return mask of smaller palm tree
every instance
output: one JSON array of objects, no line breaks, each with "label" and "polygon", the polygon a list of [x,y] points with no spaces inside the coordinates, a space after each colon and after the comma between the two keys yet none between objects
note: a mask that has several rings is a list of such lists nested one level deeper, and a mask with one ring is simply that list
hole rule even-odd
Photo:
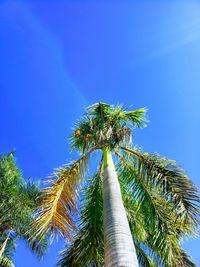
[{"label": "smaller palm tree", "polygon": [[19,169],[16,165],[13,153],[8,153],[10,154],[0,156],[0,266],[3,267],[3,266],[12,267],[14,266],[13,258],[14,252],[15,254],[16,242],[20,239],[25,240],[28,245],[35,254],[40,258],[41,258],[47,248],[47,239],[43,239],[43,240],[40,244],[36,238],[34,241],[30,239],[31,233],[29,229],[31,224],[33,220],[33,212],[37,205],[37,199],[40,194],[39,185],[38,183],[26,182],[23,178]]},{"label": "smaller palm tree", "polygon": [[[132,131],[137,127],[143,127],[146,121],[144,108],[132,111],[128,111],[120,106],[115,107],[104,103],[97,103],[87,109],[87,113],[83,117],[75,126],[71,139],[72,149],[77,149],[81,154],[81,158],[56,170],[50,182],[50,186],[44,189],[36,220],[33,225],[35,236],[41,239],[50,229],[52,234],[60,233],[64,236],[70,238],[70,244],[63,253],[59,266],[77,266],[81,267],[90,266],[98,267],[102,266],[109,267],[121,266],[126,267],[137,267],[138,263],[144,267],[191,267],[195,266],[188,255],[180,246],[180,242],[184,236],[194,234],[198,224],[199,206],[199,198],[196,188],[176,162],[163,157],[158,154],[145,153],[135,148],[132,142]],[[81,211],[80,220],[77,229],[75,224],[78,196],[78,191],[90,158],[96,150],[101,156],[97,173],[86,180],[84,195],[79,206]]]}]

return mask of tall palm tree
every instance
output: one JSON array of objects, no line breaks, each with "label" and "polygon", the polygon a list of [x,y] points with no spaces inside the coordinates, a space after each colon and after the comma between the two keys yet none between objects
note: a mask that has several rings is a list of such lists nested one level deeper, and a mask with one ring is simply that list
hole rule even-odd
[{"label": "tall palm tree", "polygon": [[30,225],[33,220],[33,212],[37,205],[37,199],[40,194],[38,183],[26,182],[22,176],[20,171],[16,164],[13,153],[8,153],[10,154],[0,156],[0,267],[6,266],[7,267],[11,267],[15,266],[12,259],[15,252],[16,243],[20,238],[26,241],[26,242],[33,252],[34,252],[40,259],[47,248],[47,239],[45,238],[40,244],[38,239],[33,240],[30,239],[30,231],[28,232]]},{"label": "tall palm tree", "polygon": [[[145,126],[146,120],[146,108],[128,111],[119,106],[115,107],[104,103],[98,103],[89,107],[86,114],[75,126],[71,139],[71,147],[78,150],[82,155],[79,159],[56,169],[50,180],[50,185],[44,190],[34,224],[35,236],[40,239],[50,230],[52,235],[59,233],[70,239],[70,243],[63,252],[59,266],[97,266],[113,267],[117,266],[130,267],[138,267],[138,261],[141,266],[159,266],[188,267],[195,266],[180,245],[181,239],[186,235],[193,235],[198,224],[199,206],[199,199],[196,188],[176,162],[162,157],[157,154],[150,154],[142,152],[134,147],[131,138],[133,129]],[[85,193],[78,196],[89,159],[95,151],[98,159],[100,152],[102,156],[97,173],[85,182]],[[81,210],[79,224],[76,228],[77,214],[76,216],[77,206]]]}]

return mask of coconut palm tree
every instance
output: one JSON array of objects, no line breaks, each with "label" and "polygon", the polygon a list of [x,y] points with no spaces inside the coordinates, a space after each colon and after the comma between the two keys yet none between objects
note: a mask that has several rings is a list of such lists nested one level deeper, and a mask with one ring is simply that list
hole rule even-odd
[{"label": "coconut palm tree", "polygon": [[[49,186],[44,190],[33,227],[36,237],[40,239],[50,231],[53,235],[59,233],[69,239],[69,243],[63,253],[59,266],[99,266],[112,267],[119,266],[123,267],[152,266],[186,267],[195,266],[180,245],[180,242],[185,235],[193,235],[198,224],[199,206],[199,199],[196,188],[176,162],[155,154],[144,153],[134,146],[131,139],[133,130],[137,127],[143,127],[146,123],[146,108],[128,111],[120,106],[115,107],[104,103],[98,103],[89,107],[85,115],[76,124],[71,139],[71,149],[77,149],[81,154],[80,158],[55,170]],[[82,183],[91,155],[95,153],[100,162],[97,173]],[[81,210],[79,220],[76,214],[77,209]],[[84,184],[84,194],[78,194]]]},{"label": "coconut palm tree", "polygon": [[6,155],[1,155],[0,158],[0,267],[6,266],[11,267],[15,266],[12,259],[15,252],[16,244],[19,239],[25,240],[28,245],[35,254],[36,254],[40,259],[47,248],[47,241],[46,237],[39,245],[39,240],[35,239],[34,241],[30,239],[30,231],[28,232],[30,225],[33,220],[33,212],[37,205],[37,199],[40,194],[38,183],[27,182],[23,178],[19,169],[17,166],[12,152]]}]

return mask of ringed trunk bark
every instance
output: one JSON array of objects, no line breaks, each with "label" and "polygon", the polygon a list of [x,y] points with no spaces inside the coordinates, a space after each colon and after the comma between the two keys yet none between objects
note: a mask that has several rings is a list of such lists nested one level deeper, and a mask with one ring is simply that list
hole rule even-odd
[{"label": "ringed trunk bark", "polygon": [[112,158],[111,151],[106,147],[103,152],[104,154],[104,167],[103,190],[103,206],[104,228],[104,238],[105,260],[105,267],[138,267],[138,263],[135,248],[129,226],[127,218],[125,209],[123,204],[122,199],[119,182]]}]

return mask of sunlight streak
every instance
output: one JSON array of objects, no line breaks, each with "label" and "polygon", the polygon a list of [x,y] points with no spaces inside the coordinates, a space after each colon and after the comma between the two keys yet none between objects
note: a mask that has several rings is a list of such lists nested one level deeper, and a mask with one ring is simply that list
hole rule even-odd
[{"label": "sunlight streak", "polygon": [[[14,23],[16,19],[17,20],[23,20],[26,26],[33,35],[33,38],[41,39],[39,41],[51,51],[52,59],[53,63],[56,67],[57,71],[59,70],[59,75],[61,76],[55,78],[62,78],[66,84],[66,90],[72,90],[76,95],[82,103],[82,106],[90,105],[88,101],[69,76],[64,65],[63,58],[63,52],[62,43],[57,40],[55,36],[53,36],[43,24],[35,14],[33,14],[27,4],[27,3],[19,1],[10,1],[3,3],[1,7],[2,7],[1,12],[3,13],[3,17],[8,20]],[[33,47],[35,48],[37,54],[37,47]]]}]

